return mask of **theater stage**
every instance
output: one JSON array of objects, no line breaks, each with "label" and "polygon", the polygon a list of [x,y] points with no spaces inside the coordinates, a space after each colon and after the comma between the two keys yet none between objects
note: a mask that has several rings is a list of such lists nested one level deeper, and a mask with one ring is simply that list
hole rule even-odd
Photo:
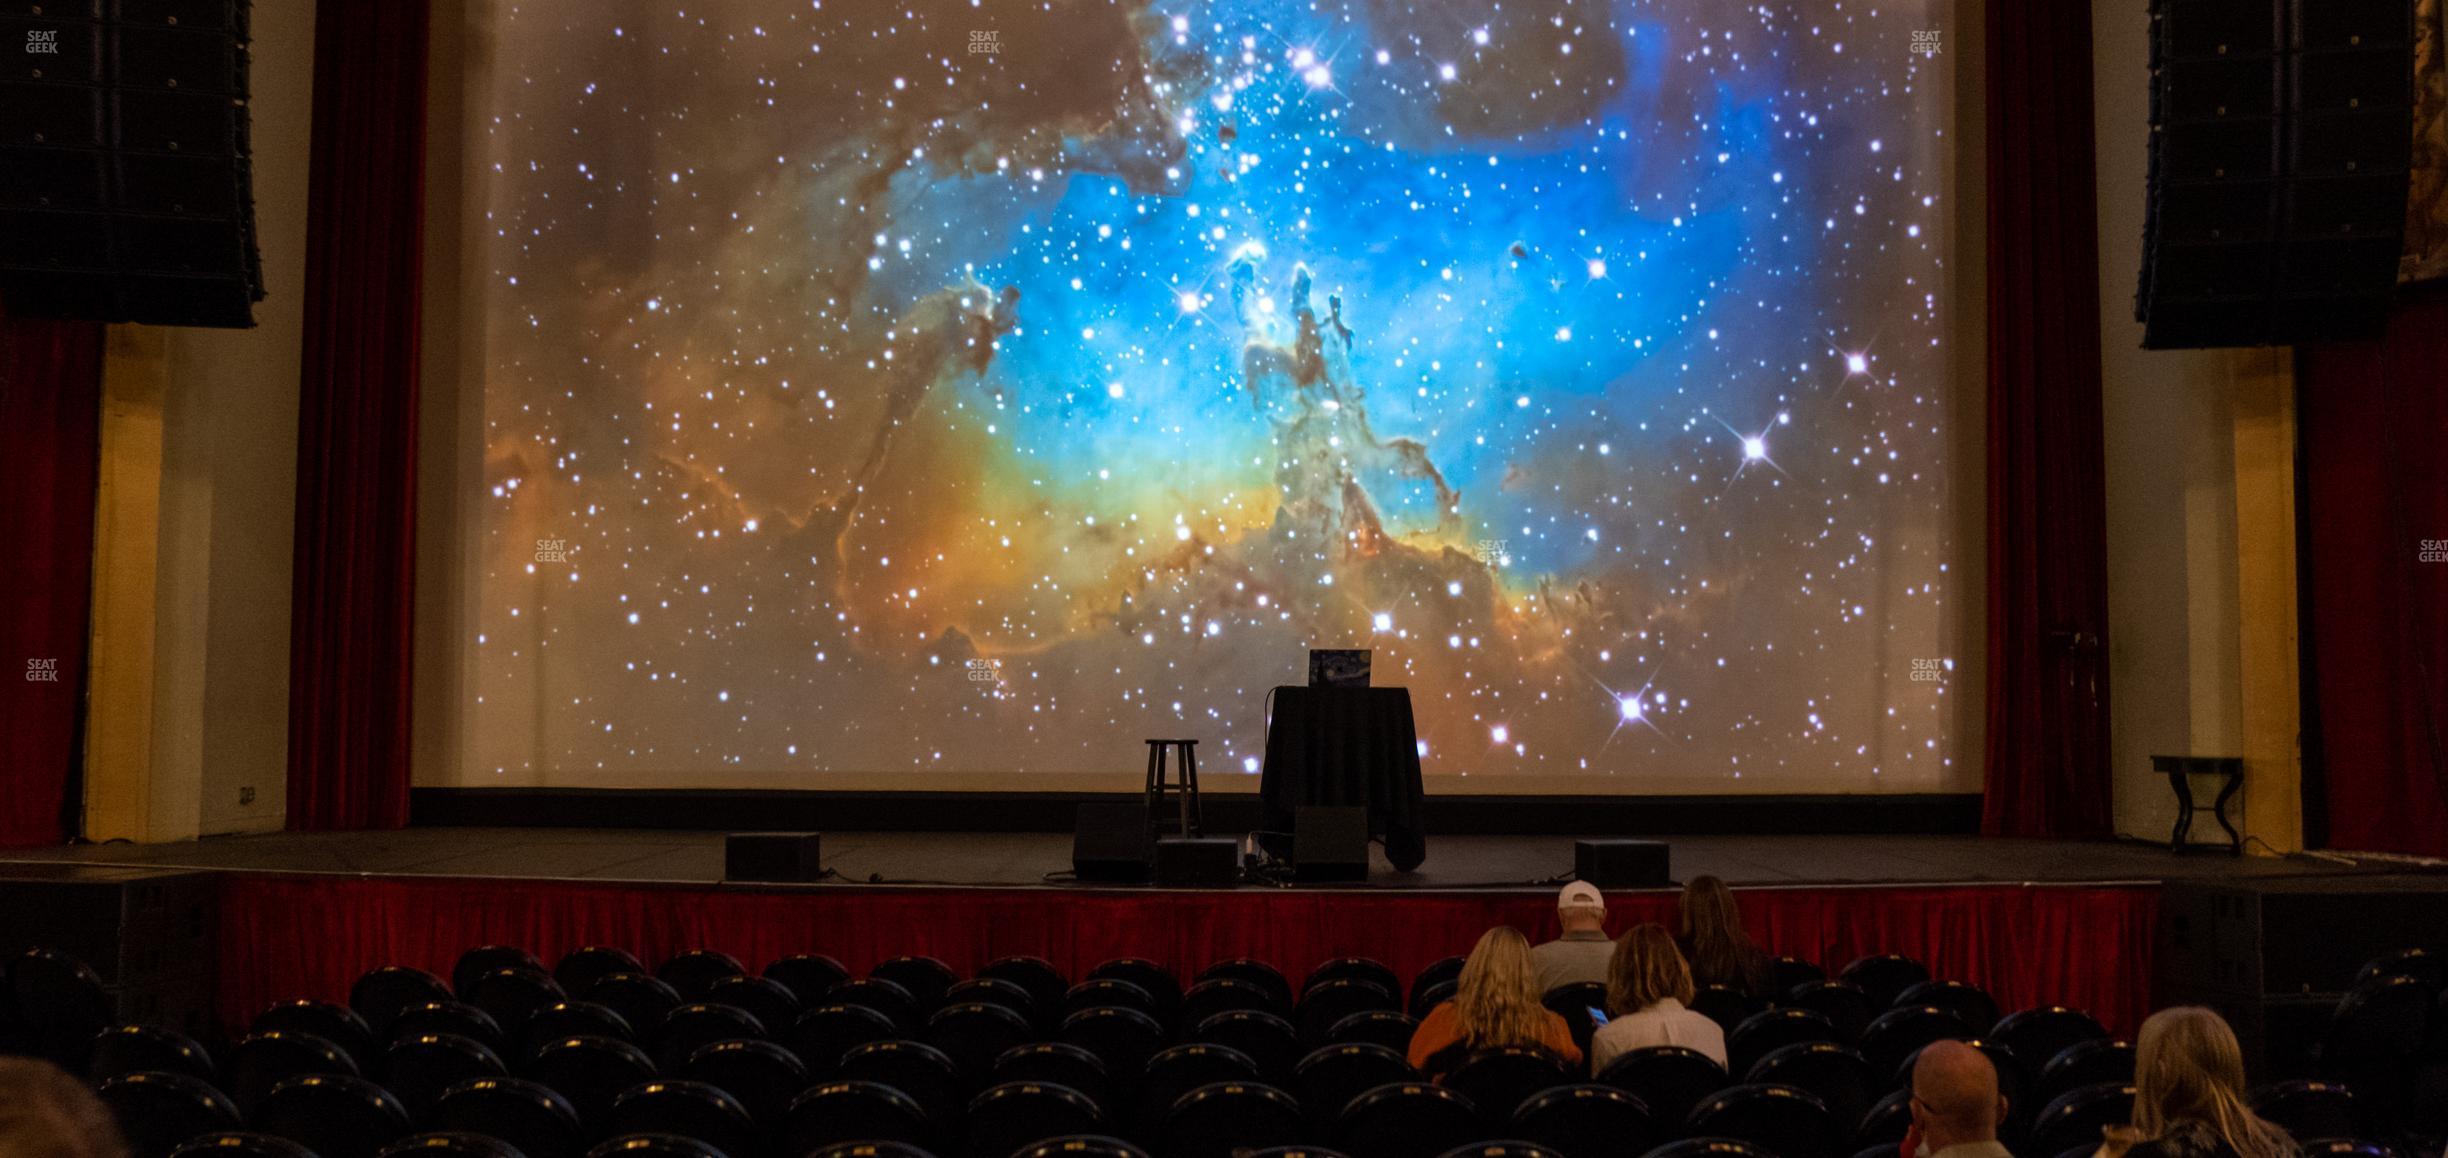
[{"label": "theater stage", "polygon": [[[652,830],[434,827],[384,832],[235,836],[157,845],[114,843],[0,853],[4,860],[225,870],[706,884],[723,877],[723,833]],[[1739,885],[2124,882],[2403,870],[2403,863],[2360,862],[2348,857],[2231,857],[2218,852],[2177,855],[2161,845],[2130,841],[2065,842],[1952,836],[1747,836],[1668,837],[1676,879],[1706,873]],[[1068,880],[1071,837],[1058,833],[827,832],[823,862],[846,883],[985,886],[1077,886]],[[1398,873],[1372,848],[1373,870],[1366,884],[1321,887],[1426,889],[1533,888],[1572,871],[1571,836],[1432,836],[1427,861],[1414,873]]]}]

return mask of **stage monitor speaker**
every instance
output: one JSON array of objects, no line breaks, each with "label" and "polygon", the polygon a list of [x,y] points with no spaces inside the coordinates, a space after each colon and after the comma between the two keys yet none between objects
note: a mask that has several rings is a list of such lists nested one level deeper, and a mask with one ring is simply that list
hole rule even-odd
[{"label": "stage monitor speaker", "polygon": [[1158,885],[1196,887],[1226,887],[1239,883],[1240,841],[1227,837],[1165,837],[1154,842],[1154,880]]},{"label": "stage monitor speaker", "polygon": [[821,833],[811,832],[730,833],[725,842],[725,881],[784,883],[804,883],[822,880],[821,851]]},{"label": "stage monitor speaker", "polygon": [[1575,841],[1575,877],[1603,889],[1668,887],[1672,885],[1669,845],[1661,841],[1624,839],[1596,839]]},{"label": "stage monitor speaker", "polygon": [[1081,880],[1143,882],[1149,878],[1154,853],[1153,833],[1148,810],[1143,800],[1124,803],[1090,803],[1077,806],[1073,860],[1075,877]]},{"label": "stage monitor speaker", "polygon": [[1295,809],[1293,860],[1296,879],[1316,881],[1343,880],[1350,881],[1365,880],[1369,870],[1367,809],[1354,806],[1302,806]]},{"label": "stage monitor speaker", "polygon": [[249,0],[58,0],[0,6],[0,109],[0,220],[0,304],[17,316],[228,327],[253,326],[252,305],[265,295],[254,226],[249,115]]},{"label": "stage monitor speaker", "polygon": [[2151,0],[2151,116],[2143,258],[2135,309],[2149,349],[2254,346],[2377,336],[2395,288],[2409,193],[2412,129],[2413,0]]}]

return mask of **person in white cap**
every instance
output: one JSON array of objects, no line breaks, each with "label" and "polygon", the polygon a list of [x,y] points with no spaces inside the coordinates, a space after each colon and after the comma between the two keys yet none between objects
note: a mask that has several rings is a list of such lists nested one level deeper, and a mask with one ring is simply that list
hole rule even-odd
[{"label": "person in white cap", "polygon": [[1558,938],[1535,946],[1531,952],[1543,991],[1574,982],[1606,983],[1613,944],[1604,930],[1606,910],[1602,892],[1586,882],[1575,881],[1564,886],[1558,896],[1558,914],[1562,932]]}]

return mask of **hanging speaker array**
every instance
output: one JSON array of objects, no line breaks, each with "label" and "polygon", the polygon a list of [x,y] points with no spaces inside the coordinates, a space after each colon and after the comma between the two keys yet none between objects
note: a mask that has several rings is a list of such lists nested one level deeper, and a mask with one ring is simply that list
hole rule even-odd
[{"label": "hanging speaker array", "polygon": [[2137,304],[2146,349],[2254,346],[2370,336],[2380,329],[2396,282],[2406,212],[2411,144],[2413,0],[2152,0],[2151,135],[2143,262]]},{"label": "hanging speaker array", "polygon": [[0,294],[10,315],[229,327],[252,326],[252,305],[264,295],[254,228],[248,117],[248,6],[245,0],[4,0],[0,10],[0,159]]}]

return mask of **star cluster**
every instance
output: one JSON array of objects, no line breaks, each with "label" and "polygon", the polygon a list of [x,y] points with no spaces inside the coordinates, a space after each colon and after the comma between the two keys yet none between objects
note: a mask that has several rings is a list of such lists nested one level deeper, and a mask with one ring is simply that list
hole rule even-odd
[{"label": "star cluster", "polygon": [[1308,647],[1373,647],[1377,683],[1410,687],[1430,774],[1570,776],[1625,790],[1921,791],[1964,787],[1950,683],[1968,595],[1956,582],[1948,58],[1913,33],[1942,28],[1940,0],[1506,0],[1048,0],[662,0],[513,0],[494,9],[470,106],[468,274],[484,389],[469,780],[579,784],[841,772],[1079,772],[1135,769],[1144,736],[1201,736],[1211,772],[1257,769],[1266,688],[1301,681]]}]

